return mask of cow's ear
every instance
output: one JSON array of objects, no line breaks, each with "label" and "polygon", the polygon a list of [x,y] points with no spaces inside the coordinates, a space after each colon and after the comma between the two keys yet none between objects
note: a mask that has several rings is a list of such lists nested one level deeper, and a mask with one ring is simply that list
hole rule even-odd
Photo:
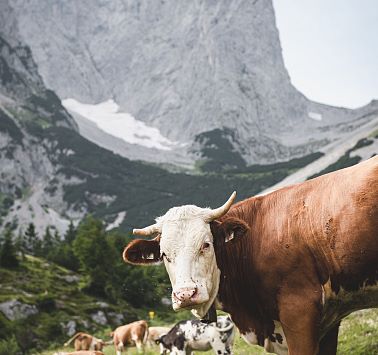
[{"label": "cow's ear", "polygon": [[220,233],[223,237],[225,242],[235,241],[239,238],[244,236],[249,230],[248,225],[243,221],[237,218],[233,217],[229,217],[222,221],[223,222],[215,221],[211,222],[211,229],[214,236],[219,237]]},{"label": "cow's ear", "polygon": [[123,260],[128,263],[136,265],[143,265],[154,264],[158,263],[162,261],[160,254],[160,237],[150,240],[136,239],[129,243],[125,248],[123,252]]}]

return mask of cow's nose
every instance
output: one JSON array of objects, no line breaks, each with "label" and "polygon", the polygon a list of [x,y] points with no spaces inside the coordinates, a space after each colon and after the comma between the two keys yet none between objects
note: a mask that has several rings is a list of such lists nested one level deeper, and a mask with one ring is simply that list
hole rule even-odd
[{"label": "cow's nose", "polygon": [[197,288],[195,287],[183,287],[185,288],[181,288],[173,292],[173,295],[176,300],[180,302],[186,302],[190,300],[197,292]]}]

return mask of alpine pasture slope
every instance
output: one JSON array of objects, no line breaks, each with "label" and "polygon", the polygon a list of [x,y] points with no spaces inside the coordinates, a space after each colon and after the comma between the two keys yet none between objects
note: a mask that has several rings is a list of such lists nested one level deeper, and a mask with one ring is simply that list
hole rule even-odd
[{"label": "alpine pasture slope", "polygon": [[[271,1],[230,1],[229,6],[168,1],[160,5],[152,0],[144,7],[140,1],[68,1],[53,3],[5,0],[0,2],[0,209],[0,234],[9,228],[22,234],[31,221],[42,236],[47,226],[54,226],[62,235],[72,219],[78,222],[91,212],[109,227],[116,221],[121,231],[128,232],[133,226],[148,222],[171,206],[189,203],[201,205],[219,205],[228,191],[237,190],[241,199],[265,189],[328,153],[325,147],[347,140],[370,122],[378,103],[374,102],[358,110],[336,108],[309,101],[292,86],[283,62]],[[19,302],[33,312],[27,318],[11,320],[0,310],[0,355],[10,355],[9,345],[17,340],[24,350],[36,354],[51,354],[53,350],[44,352],[44,348],[57,348],[66,339],[70,320],[102,337],[110,331],[110,322],[101,325],[94,320],[99,311],[110,317],[126,312],[124,321],[147,317],[148,307],[135,308],[125,303],[101,298],[85,291],[87,277],[39,257],[27,256],[18,269],[0,268],[0,303]],[[122,114],[129,114],[161,144],[150,148],[110,134],[79,113],[69,114],[61,103],[70,97],[82,104],[99,104],[112,98]],[[339,354],[377,354],[378,318],[376,309],[350,315],[341,325]],[[367,150],[377,145],[377,132],[355,140],[357,149],[348,145],[344,153],[340,150],[338,168],[355,163],[378,151]],[[263,351],[248,346],[238,337],[234,354],[257,354]],[[189,314],[175,314],[166,310],[154,324],[169,324]],[[329,161],[305,176],[316,174],[335,161]],[[133,134],[131,138],[145,141],[144,135]],[[165,144],[170,148],[172,141],[177,149],[158,149]],[[106,347],[106,354],[114,354],[113,347]],[[172,22],[173,12],[179,16]],[[300,131],[301,137],[292,138]]]},{"label": "alpine pasture slope", "polygon": [[[365,311],[353,313],[345,319],[343,320],[340,331],[337,355],[376,355],[378,352],[377,336],[378,337],[378,309],[371,309]],[[234,345],[234,355],[258,355],[267,354],[263,348],[256,346],[252,346],[248,344],[237,334]],[[114,347],[110,346],[106,346],[104,350],[104,355],[115,355]],[[67,351],[66,349],[58,348],[53,350],[38,353],[38,355],[51,355],[56,351]],[[147,355],[156,355],[160,353],[157,347],[154,349],[147,349],[145,353]],[[134,355],[139,355],[135,348],[127,348],[127,354]],[[213,351],[208,351],[206,352],[195,352],[196,354],[213,355]]]}]

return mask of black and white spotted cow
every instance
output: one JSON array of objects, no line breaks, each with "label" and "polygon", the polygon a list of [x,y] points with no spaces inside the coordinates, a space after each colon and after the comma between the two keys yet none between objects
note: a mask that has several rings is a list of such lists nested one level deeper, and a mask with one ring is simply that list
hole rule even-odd
[{"label": "black and white spotted cow", "polygon": [[211,349],[218,355],[231,355],[235,332],[235,328],[230,318],[225,316],[223,317],[218,317],[216,322],[208,324],[204,323],[199,320],[192,320],[182,321],[176,324],[167,334],[162,336],[156,341],[160,346],[161,354],[184,355],[191,355],[193,350],[200,351],[207,351]]}]

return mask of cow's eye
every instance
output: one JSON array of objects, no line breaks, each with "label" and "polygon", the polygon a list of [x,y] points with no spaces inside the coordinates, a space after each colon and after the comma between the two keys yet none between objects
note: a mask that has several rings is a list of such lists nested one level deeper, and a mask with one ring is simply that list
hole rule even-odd
[{"label": "cow's eye", "polygon": [[210,243],[206,242],[205,241],[202,245],[200,251],[201,249],[201,252],[208,250],[210,247]]},{"label": "cow's eye", "polygon": [[171,259],[167,257],[167,256],[163,251],[162,256],[162,257],[166,259],[168,263],[169,262],[170,264],[171,260]]}]

